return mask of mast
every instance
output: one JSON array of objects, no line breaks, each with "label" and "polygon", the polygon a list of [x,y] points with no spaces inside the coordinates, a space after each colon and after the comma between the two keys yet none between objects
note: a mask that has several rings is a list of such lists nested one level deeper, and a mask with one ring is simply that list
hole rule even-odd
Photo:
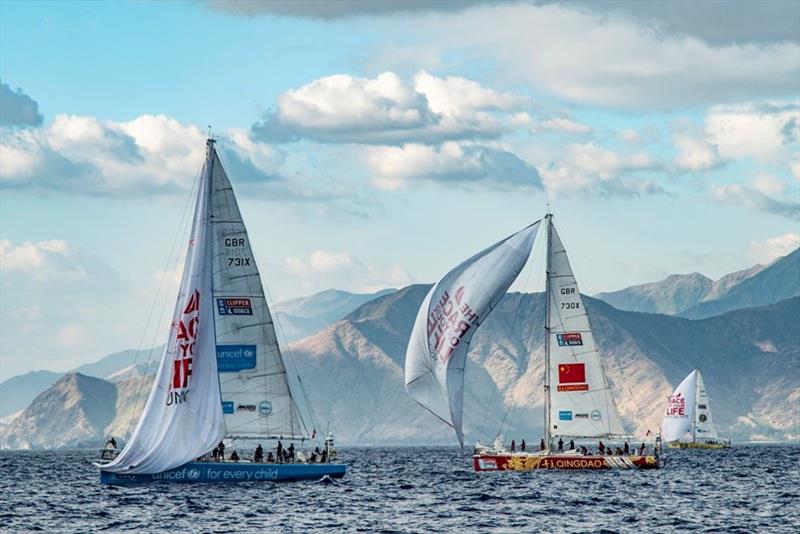
[{"label": "mast", "polygon": [[[698,407],[699,384],[699,380],[695,379],[695,388],[694,395],[692,400],[693,404],[691,429],[692,433],[692,442],[695,443],[696,441],[696,430],[698,414]],[[698,377],[700,373],[698,369],[695,369],[695,372]]]},{"label": "mast", "polygon": [[545,442],[548,453],[551,448],[551,419],[550,406],[551,402],[550,381],[550,344],[551,312],[550,300],[551,284],[550,278],[551,272],[551,247],[552,243],[551,234],[551,223],[552,213],[547,213],[545,217],[546,233],[547,238],[546,259],[545,299],[546,299],[544,332],[545,336],[544,357],[545,361],[544,384],[545,403],[544,408]]}]

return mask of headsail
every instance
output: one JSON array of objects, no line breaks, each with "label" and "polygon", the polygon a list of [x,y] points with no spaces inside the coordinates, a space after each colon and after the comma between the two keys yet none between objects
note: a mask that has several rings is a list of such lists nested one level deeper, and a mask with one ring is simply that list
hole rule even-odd
[{"label": "headsail", "polygon": [[211,289],[211,250],[208,207],[211,183],[213,144],[209,142],[206,163],[201,173],[190,242],[168,340],[162,358],[151,392],[139,421],[130,439],[118,457],[110,463],[101,466],[103,470],[125,474],[152,474],[177,467],[210,451],[220,440],[224,432],[224,426],[215,353],[214,316]]},{"label": "headsail", "polygon": [[247,438],[288,437],[300,438],[306,437],[289,386],[286,370],[279,347],[273,322],[247,232],[230,182],[216,153],[212,149],[211,170],[211,192],[209,224],[215,333],[222,407],[227,431],[226,436]]},{"label": "headsail", "polygon": [[408,394],[424,407],[455,429],[459,442],[463,445],[462,416],[464,370],[470,339],[520,273],[530,254],[539,225],[538,221],[466,260],[449,272],[430,290],[418,312],[408,345],[405,363],[405,383]]},{"label": "headsail", "polygon": [[719,439],[718,433],[712,417],[709,400],[701,373],[697,369],[696,405],[695,439],[713,440],[715,441]]},{"label": "headsail", "polygon": [[548,217],[549,240],[549,278],[547,303],[549,307],[550,383],[550,435],[569,437],[587,437],[618,436],[626,434],[599,357],[584,304],[565,249],[555,228]]},{"label": "headsail", "polygon": [[668,400],[662,423],[661,435],[663,440],[667,442],[677,441],[686,436],[692,429],[692,423],[695,416],[695,409],[698,371],[694,370],[680,383]]}]

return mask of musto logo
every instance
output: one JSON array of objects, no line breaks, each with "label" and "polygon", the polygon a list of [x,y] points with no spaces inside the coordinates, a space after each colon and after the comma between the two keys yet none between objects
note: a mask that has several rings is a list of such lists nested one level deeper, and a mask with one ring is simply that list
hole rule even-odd
[{"label": "musto logo", "polygon": [[676,394],[669,397],[665,415],[673,417],[686,417],[685,409],[686,407],[686,400],[680,392]]},{"label": "musto logo", "polygon": [[584,391],[590,390],[586,382],[585,367],[585,363],[572,363],[570,364],[559,364],[558,369],[558,382],[557,391],[561,392]]},{"label": "musto logo", "polygon": [[438,358],[442,364],[446,364],[461,341],[474,324],[478,323],[479,317],[464,299],[464,287],[460,286],[452,299],[448,291],[444,291],[436,304],[430,312],[428,319],[428,339],[429,345],[432,349],[432,355],[434,359]]},{"label": "musto logo", "polygon": [[187,399],[189,383],[192,371],[191,367],[195,350],[198,331],[200,294],[196,289],[189,298],[180,316],[171,326],[177,330],[175,349],[170,386],[165,405],[170,406],[184,403]]}]

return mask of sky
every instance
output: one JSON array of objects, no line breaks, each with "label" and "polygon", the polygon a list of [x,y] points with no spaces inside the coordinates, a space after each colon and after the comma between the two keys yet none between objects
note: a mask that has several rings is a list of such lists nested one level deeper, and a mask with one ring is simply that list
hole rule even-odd
[{"label": "sky", "polygon": [[787,1],[691,2],[555,2],[411,1],[402,3],[351,1],[24,2],[1,0],[0,5],[0,380],[35,369],[67,370],[119,350],[161,344],[179,279],[191,190],[201,166],[209,125],[235,188],[266,287],[274,302],[331,288],[360,292],[434,281],[460,261],[552,211],[585,293],[592,294],[696,271],[713,278],[785,255],[800,243],[800,3]]}]

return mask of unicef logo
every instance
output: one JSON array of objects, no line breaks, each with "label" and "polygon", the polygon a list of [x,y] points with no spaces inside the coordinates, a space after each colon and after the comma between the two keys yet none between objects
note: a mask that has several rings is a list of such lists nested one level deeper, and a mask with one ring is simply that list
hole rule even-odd
[{"label": "unicef logo", "polygon": [[266,401],[261,401],[258,406],[258,411],[260,415],[265,416],[269,416],[272,412],[272,406],[270,402],[265,400]]},{"label": "unicef logo", "polygon": [[196,468],[192,468],[187,471],[187,478],[191,480],[196,480],[200,478],[201,474],[200,470]]},{"label": "unicef logo", "polygon": [[595,410],[591,412],[591,419],[596,422],[601,420],[601,413],[599,410]]}]

